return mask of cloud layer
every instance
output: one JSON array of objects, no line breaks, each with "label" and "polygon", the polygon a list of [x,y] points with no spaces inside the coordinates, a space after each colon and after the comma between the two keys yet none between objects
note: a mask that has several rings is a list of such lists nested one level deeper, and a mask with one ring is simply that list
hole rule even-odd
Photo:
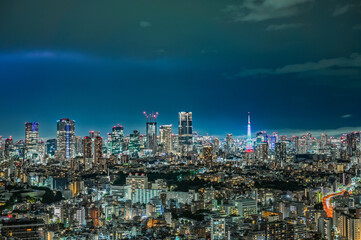
[{"label": "cloud layer", "polygon": [[309,62],[298,64],[287,65],[279,68],[273,69],[268,68],[250,69],[245,69],[237,75],[240,76],[244,76],[267,75],[294,74],[300,73],[313,72],[322,72],[324,75],[329,70],[330,74],[334,73],[335,68],[342,71],[338,73],[341,73],[345,75],[358,73],[354,71],[343,71],[349,69],[355,69],[360,70],[361,66],[361,54],[357,53],[353,53],[348,57],[344,57],[324,59],[320,60],[316,62]]},{"label": "cloud layer", "polygon": [[286,30],[291,29],[298,28],[302,27],[302,24],[299,24],[296,23],[292,24],[273,24],[268,26],[265,30],[268,31],[275,31]]},{"label": "cloud layer", "polygon": [[239,5],[228,5],[223,11],[230,13],[233,21],[237,22],[246,21],[251,21],[258,22],[272,19],[276,19],[294,16],[299,13],[299,8],[304,4],[312,2],[314,0],[260,0],[245,0]]},{"label": "cloud layer", "polygon": [[351,4],[345,4],[347,5],[337,6],[332,15],[333,16],[337,16],[342,15],[346,13],[351,9],[353,5]]}]

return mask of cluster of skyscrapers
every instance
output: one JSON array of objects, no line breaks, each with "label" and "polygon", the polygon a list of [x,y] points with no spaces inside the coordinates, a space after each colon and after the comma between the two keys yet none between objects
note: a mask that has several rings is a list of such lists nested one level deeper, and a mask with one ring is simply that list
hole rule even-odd
[{"label": "cluster of skyscrapers", "polygon": [[193,137],[192,112],[179,112],[179,130],[178,135],[172,133],[172,125],[161,125],[158,130],[157,121],[158,113],[147,114],[144,112],[146,119],[146,127],[145,135],[141,135],[139,131],[135,130],[127,136],[124,135],[124,127],[119,124],[112,127],[112,131],[107,134],[107,139],[105,140],[101,137],[99,131],[90,131],[88,136],[83,137],[76,136],[75,129],[75,121],[68,118],[64,118],[57,121],[57,130],[56,139],[49,139],[45,142],[39,139],[39,123],[35,122],[29,122],[25,123],[25,143],[21,140],[15,143],[11,137],[7,138],[2,146],[4,158],[8,158],[16,155],[24,159],[31,159],[33,163],[41,163],[45,157],[55,158],[61,160],[68,160],[81,156],[85,159],[91,159],[95,162],[104,156],[114,156],[119,157],[123,155],[137,156],[141,154],[145,154],[151,156],[158,154],[182,153],[184,155],[192,151],[192,139]]}]

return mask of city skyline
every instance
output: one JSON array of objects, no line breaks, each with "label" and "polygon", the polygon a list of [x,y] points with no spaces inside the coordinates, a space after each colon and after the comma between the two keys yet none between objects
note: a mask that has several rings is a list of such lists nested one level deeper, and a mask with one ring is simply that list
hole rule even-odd
[{"label": "city skyline", "polygon": [[[264,131],[271,135],[274,132],[276,132],[280,135],[284,135],[288,137],[295,136],[300,136],[305,135],[309,133],[316,137],[320,137],[324,133],[329,135],[327,136],[339,137],[343,135],[347,134],[351,132],[361,132],[361,127],[347,127],[336,129],[318,129],[314,130],[288,129],[263,129],[256,125],[256,130],[252,130],[251,137],[254,138],[257,132]],[[131,129],[126,127],[126,125],[117,123],[104,130],[103,131],[97,128],[91,129],[85,129],[79,124],[77,124],[77,121],[71,118],[65,118],[59,119],[70,119],[75,122],[76,128],[75,132],[76,136],[82,136],[80,137],[88,136],[90,132],[99,131],[100,135],[104,139],[111,133],[113,128],[117,127],[122,127],[125,135],[129,136],[134,130],[138,130],[140,134],[146,136],[147,134],[147,125],[148,117],[145,122],[144,118],[144,114],[147,118],[148,116],[144,111],[140,114],[143,115],[143,124],[139,128]],[[232,134],[234,138],[242,138],[246,139],[248,136],[249,122],[250,112],[244,115],[249,119],[244,122],[242,127],[241,124],[238,132],[226,132],[223,134],[214,134],[207,132],[202,131],[193,130],[193,132],[203,136],[207,135],[224,139],[226,138],[227,134]],[[46,133],[42,132],[41,127],[42,124],[38,122],[25,122],[25,125],[33,123],[37,124],[39,139],[43,139],[47,140],[56,138],[56,123],[53,127],[55,128],[53,135]],[[0,135],[4,139],[10,137],[15,140],[25,140],[25,136],[24,129],[21,129],[22,135],[17,136],[13,134],[8,135]],[[158,119],[156,121],[157,125],[156,130],[158,134],[160,131],[160,127],[164,125],[165,126],[167,125],[178,126],[179,122],[178,121],[173,123],[165,122],[164,121],[158,122]],[[178,128],[174,127],[172,130],[172,134],[178,134]],[[252,122],[252,129],[254,128],[254,124]],[[156,118],[158,118],[158,112],[156,114]],[[148,115],[153,117],[153,113]],[[58,118],[55,123],[59,122]]]},{"label": "city skyline", "polygon": [[154,239],[175,240],[193,239],[214,240],[361,240],[361,69],[361,0],[201,0],[193,1],[145,0],[129,1],[117,0],[99,1],[95,0],[31,1],[0,1],[0,239],[36,239],[47,240],[70,239],[105,240],[129,239],[146,240]]}]

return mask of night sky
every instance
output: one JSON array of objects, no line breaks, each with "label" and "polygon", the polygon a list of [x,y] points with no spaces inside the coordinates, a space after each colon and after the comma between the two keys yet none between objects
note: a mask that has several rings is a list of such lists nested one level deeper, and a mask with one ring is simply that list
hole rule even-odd
[{"label": "night sky", "polygon": [[0,1],[0,135],[7,137],[24,138],[24,122],[39,121],[40,137],[48,138],[56,136],[56,120],[66,117],[76,120],[76,135],[85,136],[89,130],[100,130],[103,136],[117,123],[122,124],[127,134],[135,129],[145,132],[145,118],[142,111],[159,112],[158,124],[174,124],[173,132],[177,132],[178,111],[193,111],[194,132],[222,136],[228,133],[238,136],[246,134],[247,112],[252,112],[252,130],[277,131],[286,134],[300,134],[310,130],[316,134],[324,130],[331,134],[361,129],[361,1],[323,0],[224,0],[171,1],[167,0],[98,1]]}]

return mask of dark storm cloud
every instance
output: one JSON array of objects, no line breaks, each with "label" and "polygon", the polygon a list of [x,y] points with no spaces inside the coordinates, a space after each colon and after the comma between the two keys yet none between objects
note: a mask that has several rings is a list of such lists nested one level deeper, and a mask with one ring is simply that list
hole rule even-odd
[{"label": "dark storm cloud", "polygon": [[[347,76],[354,75],[359,76],[361,72],[361,55],[358,53],[353,53],[348,57],[344,57],[325,59],[320,60],[316,62],[309,62],[298,64],[287,65],[279,68],[273,69],[265,69],[267,68],[259,69],[247,69],[239,73],[238,76],[266,75],[267,74],[286,74],[305,73],[309,72],[333,75],[339,73],[343,74]],[[344,71],[350,69],[352,71]],[[334,71],[336,68],[337,72]],[[324,71],[329,70],[331,71]]]},{"label": "dark storm cloud", "polygon": [[[2,99],[7,99],[0,102],[0,135],[24,136],[23,125],[25,121],[40,121],[42,136],[55,136],[55,120],[64,117],[74,118],[77,123],[77,134],[83,136],[90,130],[99,130],[104,134],[116,123],[122,123],[128,133],[135,129],[144,130],[143,111],[159,111],[159,124],[172,123],[177,126],[177,111],[193,111],[195,130],[202,133],[223,134],[231,132],[236,136],[245,134],[247,111],[253,112],[253,129],[312,129],[347,130],[358,126],[361,113],[354,105],[361,101],[360,71],[361,36],[360,5],[359,1],[320,0],[227,0],[172,1],[158,0],[120,1],[95,1],[1,1],[0,6],[0,78]],[[353,114],[348,119],[339,116]]]}]

